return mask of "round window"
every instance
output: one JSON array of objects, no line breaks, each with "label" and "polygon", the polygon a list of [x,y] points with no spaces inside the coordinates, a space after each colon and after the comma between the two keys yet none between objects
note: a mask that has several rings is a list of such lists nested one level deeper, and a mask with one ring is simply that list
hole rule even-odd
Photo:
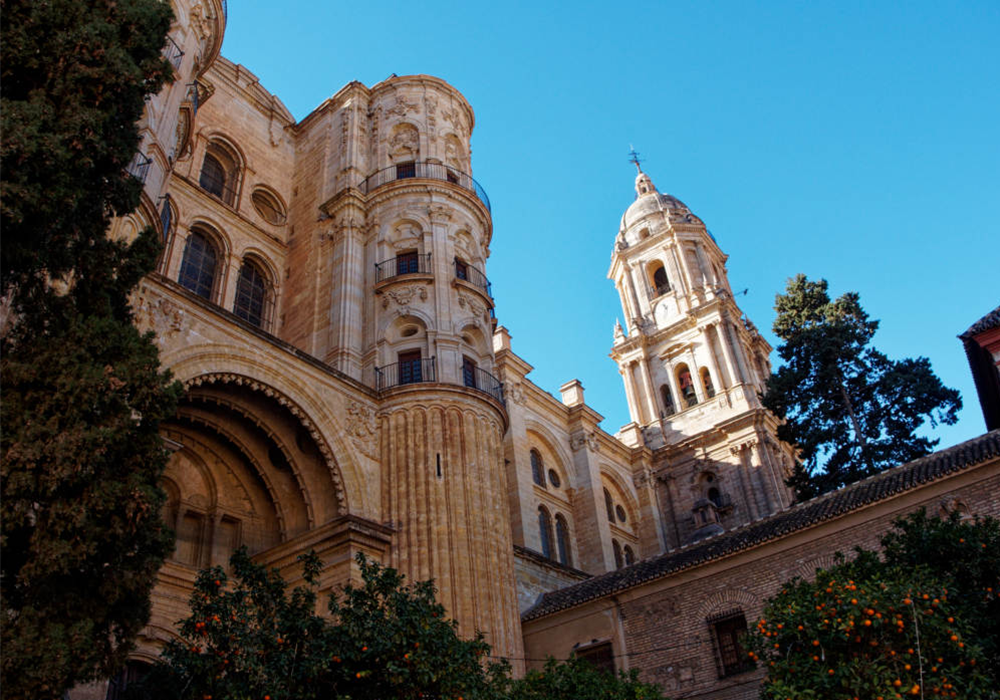
[{"label": "round window", "polygon": [[548,473],[549,482],[556,488],[560,487],[561,483],[560,479],[558,475],[554,470],[550,469]]},{"label": "round window", "polygon": [[257,189],[252,193],[251,198],[253,204],[259,215],[269,223],[276,225],[283,225],[286,221],[286,216],[283,208],[276,198],[266,191],[262,189]]},{"label": "round window", "polygon": [[615,513],[619,521],[626,522],[626,513],[623,507],[620,504],[615,506]]}]

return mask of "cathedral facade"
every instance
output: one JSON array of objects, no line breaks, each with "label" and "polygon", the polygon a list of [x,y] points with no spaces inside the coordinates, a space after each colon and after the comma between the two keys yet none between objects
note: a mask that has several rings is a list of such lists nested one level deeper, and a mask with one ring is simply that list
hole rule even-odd
[{"label": "cathedral facade", "polygon": [[[175,22],[167,49],[176,80],[146,104],[142,148],[130,171],[145,182],[142,208],[115,223],[111,234],[127,240],[145,225],[157,227],[165,246],[157,271],[144,280],[133,302],[139,327],[155,331],[163,363],[187,389],[176,416],[162,427],[172,455],[164,478],[166,522],[177,532],[177,548],[162,570],[136,661],[151,660],[182,617],[199,568],[224,564],[239,545],[294,583],[301,579],[296,556],[312,549],[322,558],[321,594],[358,578],[353,557],[361,551],[417,580],[434,578],[441,600],[466,636],[483,631],[496,656],[510,659],[517,673],[549,653],[562,659],[574,652],[614,668],[640,667],[645,677],[691,697],[745,697],[760,673],[731,657],[748,620],[771,592],[764,585],[823,563],[829,547],[750,580],[719,574],[696,592],[668,563],[715,546],[723,554],[704,556],[697,579],[735,552],[731,537],[803,512],[784,483],[794,452],[776,439],[776,419],[759,404],[771,348],[737,306],[726,274],[726,256],[699,217],[640,170],[618,233],[609,231],[610,271],[627,323],[615,329],[611,350],[623,380],[632,421],[613,436],[598,426],[603,417],[585,403],[582,383],[570,380],[556,399],[527,378],[533,367],[515,353],[510,334],[496,318],[487,267],[494,233],[488,194],[474,178],[469,149],[475,114],[462,95],[445,81],[428,75],[396,76],[370,87],[350,82],[298,123],[249,70],[218,55],[227,18],[222,0],[174,0]],[[655,652],[666,618],[691,627],[692,643],[681,656]],[[985,461],[968,461],[975,473],[997,492],[996,452]],[[823,518],[794,521],[812,532],[831,524]],[[103,686],[77,690],[77,697],[110,697]],[[774,537],[760,537],[753,546],[774,547]],[[769,554],[762,551],[752,561],[766,569]],[[962,507],[977,509],[978,499],[965,495]]]}]

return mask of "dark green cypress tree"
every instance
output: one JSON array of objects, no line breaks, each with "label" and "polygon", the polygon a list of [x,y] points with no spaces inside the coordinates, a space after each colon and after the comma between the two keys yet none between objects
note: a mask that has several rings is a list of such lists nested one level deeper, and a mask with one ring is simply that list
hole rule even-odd
[{"label": "dark green cypress tree", "polygon": [[801,274],[789,280],[785,294],[776,296],[777,317],[772,328],[782,342],[777,351],[784,364],[769,379],[763,404],[786,422],[778,430],[780,438],[798,447],[800,460],[790,483],[805,498],[836,488],[932,452],[938,441],[915,434],[923,422],[954,424],[962,404],[958,391],[944,386],[926,358],[891,360],[869,344],[879,325],[862,310],[857,293],[850,292],[831,302],[825,279],[814,283]]},{"label": "dark green cypress tree", "polygon": [[172,73],[161,53],[171,21],[170,5],[152,0],[3,0],[0,88],[2,131],[0,205],[3,245],[0,254],[4,315],[0,336],[3,433],[0,439],[2,510],[0,581],[3,656],[0,665],[4,698],[58,698],[73,684],[111,675],[120,666],[149,615],[149,596],[159,566],[172,547],[172,536],[158,515],[164,496],[157,484],[167,458],[158,433],[159,420],[172,413],[178,393],[160,366],[152,335],[143,336],[133,327],[128,297],[144,274],[153,269],[160,245],[153,229],[144,230],[131,246],[106,236],[112,217],[132,211],[139,203],[140,184],[124,172],[140,143],[136,126],[147,94],[158,92]]}]

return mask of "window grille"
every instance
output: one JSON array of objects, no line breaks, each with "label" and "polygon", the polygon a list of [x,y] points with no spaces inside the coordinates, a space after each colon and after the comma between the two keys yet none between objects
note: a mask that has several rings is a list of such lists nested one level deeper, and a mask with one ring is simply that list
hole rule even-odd
[{"label": "window grille", "polygon": [[216,270],[216,252],[214,248],[205,236],[197,232],[192,232],[188,237],[183,255],[181,268],[178,280],[182,286],[206,299],[211,299],[213,290]]},{"label": "window grille", "polygon": [[256,266],[248,262],[244,262],[240,270],[237,282],[235,299],[233,312],[239,317],[258,327],[263,328],[266,320],[267,292],[267,285],[264,277]]},{"label": "window grille", "polygon": [[747,633],[747,625],[744,613],[739,610],[732,610],[714,616],[708,619],[715,648],[720,677],[725,677],[751,670],[755,667],[752,661],[748,656],[743,643]]}]

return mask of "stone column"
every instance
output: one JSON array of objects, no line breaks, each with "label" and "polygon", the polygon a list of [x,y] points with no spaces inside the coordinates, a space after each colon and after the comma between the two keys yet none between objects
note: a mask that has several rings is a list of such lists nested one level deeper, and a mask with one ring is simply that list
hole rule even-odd
[{"label": "stone column", "polygon": [[725,381],[720,372],[708,330],[708,326],[701,329],[701,335],[706,348],[709,360],[709,368],[712,374],[712,379],[716,386],[716,394],[726,391]]}]

